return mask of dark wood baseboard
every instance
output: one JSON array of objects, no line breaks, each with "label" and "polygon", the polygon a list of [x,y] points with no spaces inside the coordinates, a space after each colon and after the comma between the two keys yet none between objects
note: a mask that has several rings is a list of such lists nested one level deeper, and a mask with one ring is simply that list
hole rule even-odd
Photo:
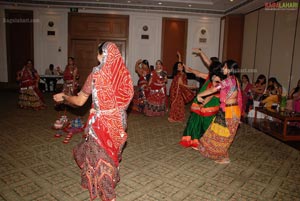
[{"label": "dark wood baseboard", "polygon": [[0,90],[3,91],[3,90],[8,91],[17,91],[19,87],[18,87],[17,83],[0,82]]}]

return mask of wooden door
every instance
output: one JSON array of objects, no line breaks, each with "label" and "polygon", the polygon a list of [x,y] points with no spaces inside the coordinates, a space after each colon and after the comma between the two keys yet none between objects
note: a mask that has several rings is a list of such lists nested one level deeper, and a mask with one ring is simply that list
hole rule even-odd
[{"label": "wooden door", "polygon": [[163,29],[162,40],[162,59],[164,66],[168,72],[168,76],[172,74],[174,64],[178,61],[176,52],[178,51],[180,52],[182,56],[183,62],[185,62],[185,58],[187,35],[188,22],[187,19],[165,18],[163,18],[163,24],[162,31]]},{"label": "wooden door", "polygon": [[12,84],[16,83],[16,72],[22,68],[27,60],[30,59],[34,60],[33,55],[34,57],[33,50],[33,12],[25,10],[5,10],[6,24],[7,62],[8,72],[8,83]]},{"label": "wooden door", "polygon": [[72,51],[71,56],[75,58],[75,62],[78,68],[79,76],[80,74],[79,83],[81,87],[84,83],[87,77],[91,72],[93,67],[97,66],[98,65],[97,56],[97,40],[93,40],[87,39],[86,40],[82,39],[75,39],[71,41]]},{"label": "wooden door", "polygon": [[[79,83],[82,87],[87,77],[91,72],[93,67],[97,66],[99,63],[97,59],[97,49],[99,43],[106,41],[104,40],[100,41],[89,39],[73,39],[71,43],[72,54],[70,56],[74,57],[75,58],[75,62],[78,68],[79,74],[80,76]],[[126,53],[126,41],[118,40],[110,40],[110,41],[115,43],[120,51],[121,55],[125,63]]]},{"label": "wooden door", "polygon": [[94,66],[98,65],[97,56],[97,48],[99,43],[106,41],[111,41],[115,43],[119,48],[125,63],[128,38],[129,16],[119,15],[115,15],[80,13],[69,13],[69,56],[75,57],[75,61],[79,69],[80,77],[79,83],[82,85]]}]

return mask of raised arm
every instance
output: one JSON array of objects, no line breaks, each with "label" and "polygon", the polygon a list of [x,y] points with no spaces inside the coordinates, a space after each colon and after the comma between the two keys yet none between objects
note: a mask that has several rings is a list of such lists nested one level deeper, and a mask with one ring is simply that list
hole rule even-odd
[{"label": "raised arm", "polygon": [[143,71],[141,67],[140,69],[140,64],[142,63],[142,59],[140,59],[136,61],[135,67],[135,71],[139,76],[142,75],[142,71]]},{"label": "raised arm", "polygon": [[178,62],[182,62],[182,58],[180,53],[181,52],[177,51]]},{"label": "raised arm", "polygon": [[208,67],[210,66],[212,62],[208,56],[200,49],[202,48],[194,48],[192,49],[194,54],[199,55],[205,66]]},{"label": "raised arm", "polygon": [[198,70],[192,68],[185,65],[183,65],[185,69],[186,73],[187,72],[193,73],[196,77],[201,77],[199,78],[206,79],[208,77],[208,73],[204,73]]}]

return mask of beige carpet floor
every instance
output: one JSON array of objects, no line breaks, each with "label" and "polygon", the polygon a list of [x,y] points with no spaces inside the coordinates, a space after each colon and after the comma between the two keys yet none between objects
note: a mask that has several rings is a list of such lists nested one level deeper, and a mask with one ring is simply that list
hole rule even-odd
[{"label": "beige carpet floor", "polygon": [[[248,201],[257,200],[266,201],[280,200],[293,201],[300,200],[300,154],[298,150],[244,124],[241,125],[235,140],[230,149],[231,164],[225,165],[219,165],[201,156],[195,150],[182,148],[178,143],[185,127],[185,123],[169,123],[166,117],[148,117],[138,114],[130,114],[128,120],[128,141],[123,153],[123,158],[120,169],[121,180],[116,189],[118,201],[221,201],[225,200]],[[53,109],[54,104],[51,99],[51,94],[45,94],[48,106],[46,110],[38,111],[24,110],[16,108],[17,92],[2,91],[0,108],[1,113],[0,126],[0,201],[32,201],[89,201],[88,191],[80,187],[80,171],[72,157],[72,147],[81,140],[81,134],[74,135],[69,144],[62,143],[64,138],[54,138],[55,131],[50,128],[61,113]],[[81,115],[82,119],[86,120],[86,106],[84,110],[75,109],[67,113],[69,118],[73,118],[77,115]]]}]

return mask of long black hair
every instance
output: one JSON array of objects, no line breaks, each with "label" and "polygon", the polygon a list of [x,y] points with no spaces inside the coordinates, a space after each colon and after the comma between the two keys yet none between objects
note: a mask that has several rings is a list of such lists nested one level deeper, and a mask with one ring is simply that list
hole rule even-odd
[{"label": "long black hair", "polygon": [[299,84],[300,80],[299,78],[297,85],[294,90],[294,92],[290,95],[292,96],[296,93],[300,91],[300,87]]},{"label": "long black hair", "polygon": [[209,67],[209,75],[210,81],[214,75],[219,77],[222,80],[226,79],[227,76],[223,74],[222,69],[222,63],[219,61],[216,60],[212,62]]},{"label": "long black hair", "polygon": [[262,74],[260,74],[257,78],[256,82],[254,83],[257,84],[258,84],[260,79],[263,79],[264,80],[263,83],[260,84],[266,84],[266,76]]},{"label": "long black hair", "polygon": [[[178,72],[178,66],[179,64],[183,65],[183,63],[181,62],[176,62],[173,67],[172,77],[174,78],[177,74]],[[183,72],[185,72],[185,70],[183,67]]]},{"label": "long black hair", "polygon": [[103,53],[103,47],[106,42],[105,40],[103,43],[102,41],[102,43],[98,45],[98,54],[102,55]]},{"label": "long black hair", "polygon": [[283,87],[282,86],[277,80],[275,77],[272,77],[268,79],[268,82],[272,82],[273,84],[276,83],[279,87]]},{"label": "long black hair", "polygon": [[233,75],[238,78],[240,78],[240,74],[239,67],[236,61],[229,59],[231,60],[224,61],[223,64],[223,68],[226,64],[227,66],[227,67],[229,70],[229,75]]}]

